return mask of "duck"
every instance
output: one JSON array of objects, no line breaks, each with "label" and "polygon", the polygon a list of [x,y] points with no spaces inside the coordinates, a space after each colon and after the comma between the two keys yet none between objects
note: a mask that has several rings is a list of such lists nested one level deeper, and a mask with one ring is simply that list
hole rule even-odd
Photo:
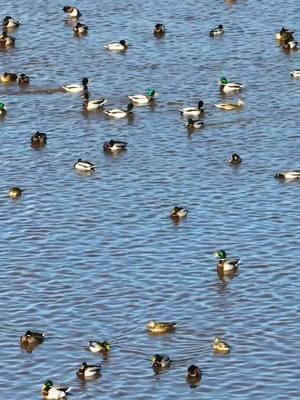
[{"label": "duck", "polygon": [[106,99],[92,100],[89,99],[89,92],[86,90],[84,90],[84,92],[82,96],[84,100],[83,101],[83,108],[88,111],[95,110],[102,108],[107,101]]},{"label": "duck", "polygon": [[106,341],[101,342],[97,341],[90,341],[89,343],[89,347],[90,351],[94,353],[105,352],[109,352],[111,347],[110,343]]},{"label": "duck", "polygon": [[149,322],[148,322],[146,326],[149,331],[155,333],[163,333],[173,331],[176,329],[176,322],[159,322],[153,320]]},{"label": "duck", "polygon": [[23,190],[19,187],[12,187],[11,189],[10,187],[9,194],[10,198],[14,200],[19,199],[17,198],[21,197]]},{"label": "duck", "polygon": [[83,91],[86,87],[89,81],[89,79],[85,77],[85,78],[82,79],[82,83],[81,85],[77,84],[69,85],[64,85],[63,88],[66,91],[70,93],[78,93]]},{"label": "duck", "polygon": [[2,19],[2,24],[4,28],[14,28],[19,27],[20,24],[21,23],[10,16],[5,16],[3,20]]},{"label": "duck", "polygon": [[155,96],[158,96],[158,93],[154,90],[156,89],[148,88],[145,95],[129,95],[128,98],[135,104],[139,105],[143,105],[148,104],[148,103],[153,101]]},{"label": "duck", "polygon": [[17,82],[20,85],[28,85],[30,83],[30,79],[26,74],[22,73],[18,75]]},{"label": "duck", "polygon": [[204,113],[204,109],[203,106],[204,104],[202,100],[200,100],[197,107],[186,107],[179,109],[179,111],[182,115],[189,116],[198,116],[203,113]]},{"label": "duck", "polygon": [[186,127],[189,128],[198,129],[203,127],[204,125],[203,121],[199,119],[193,120],[195,119],[189,118],[185,124]]},{"label": "duck", "polygon": [[52,381],[48,380],[43,384],[42,389],[42,395],[43,399],[46,399],[53,400],[65,398],[67,393],[70,391],[70,387],[60,387],[54,386]]},{"label": "duck", "polygon": [[95,171],[95,165],[92,163],[86,160],[82,160],[80,157],[77,162],[74,165],[74,167],[76,170],[86,172]]},{"label": "duck", "polygon": [[171,218],[174,219],[180,219],[186,217],[186,216],[188,212],[186,209],[181,207],[175,206],[172,211],[170,215]]},{"label": "duck", "polygon": [[17,74],[8,72],[4,72],[4,73],[0,75],[0,81],[3,83],[9,83],[17,81],[18,77],[18,75]]},{"label": "duck", "polygon": [[291,37],[287,39],[286,39],[283,44],[282,46],[284,50],[297,50],[298,48],[298,42],[293,39],[295,38]]},{"label": "duck", "polygon": [[164,24],[160,23],[158,23],[154,26],[153,35],[158,36],[163,36],[165,34],[166,30]]},{"label": "duck", "polygon": [[0,44],[1,46],[12,47],[15,45],[15,38],[6,34],[8,33],[5,31],[4,30],[0,36]]},{"label": "duck", "polygon": [[240,260],[236,258],[237,259],[227,259],[225,250],[218,250],[214,255],[219,258],[219,260],[217,266],[217,271],[220,276],[227,275],[229,275],[235,273],[238,269],[237,265],[238,265]]},{"label": "duck", "polygon": [[164,355],[155,354],[152,358],[152,366],[155,368],[166,368],[170,366],[171,362],[170,358],[168,356]]},{"label": "duck", "polygon": [[47,142],[47,135],[44,133],[37,131],[36,133],[32,135],[31,140],[32,145],[40,147],[40,146],[44,146]]},{"label": "duck", "polygon": [[275,178],[280,179],[288,179],[286,180],[300,179],[300,170],[290,170],[292,171],[279,172],[275,174]]},{"label": "duck", "polygon": [[91,378],[95,378],[99,376],[100,374],[101,369],[101,365],[89,365],[85,362],[83,362],[77,372],[77,377],[83,380]]},{"label": "duck", "polygon": [[43,331],[42,333],[30,331],[31,330],[27,330],[25,333],[25,334],[20,337],[20,344],[24,346],[32,345],[37,346],[37,345],[42,343],[44,339],[45,335],[45,334]]},{"label": "duck", "polygon": [[230,351],[230,346],[224,341],[218,337],[215,337],[213,340],[212,346],[214,351],[220,353],[227,353],[227,355]]},{"label": "duck", "polygon": [[129,103],[126,110],[122,109],[117,109],[107,110],[106,109],[105,114],[112,118],[123,118],[128,116],[132,111],[134,107],[133,103]]},{"label": "duck", "polygon": [[63,9],[64,12],[68,14],[69,17],[74,18],[80,18],[82,15],[80,11],[76,7],[68,6],[64,6]]},{"label": "duck", "polygon": [[275,34],[276,39],[282,41],[280,40],[285,40],[291,36],[289,35],[293,35],[295,33],[291,31],[288,30],[290,29],[287,29],[283,27],[282,27],[280,31]]},{"label": "duck", "polygon": [[108,141],[106,141],[103,145],[103,150],[105,151],[112,152],[116,152],[124,150],[126,150],[127,144],[127,142],[120,141],[112,139]]},{"label": "duck", "polygon": [[220,109],[227,110],[225,111],[235,110],[241,108],[244,104],[244,102],[240,99],[238,99],[237,103],[219,103],[215,104],[216,107]]},{"label": "duck", "polygon": [[105,48],[110,51],[123,51],[127,50],[128,46],[128,44],[125,40],[121,40],[118,42],[114,42],[107,44],[104,45]]},{"label": "duck", "polygon": [[6,115],[7,111],[7,109],[4,103],[0,102],[0,117],[2,117]]},{"label": "duck", "polygon": [[229,158],[229,163],[233,165],[237,165],[241,163],[242,162],[241,158],[237,153],[233,153],[231,156],[230,160]]},{"label": "duck", "polygon": [[234,82],[235,83],[229,83],[226,77],[222,77],[218,82],[220,89],[221,92],[227,94],[225,93],[230,93],[240,91],[240,89],[244,86],[243,84]]},{"label": "duck", "polygon": [[211,37],[215,36],[219,36],[223,34],[224,34],[224,29],[222,24],[219,24],[217,28],[212,29],[209,34]]},{"label": "duck", "polygon": [[79,22],[77,22],[77,24],[73,26],[73,31],[75,35],[79,35],[78,36],[87,34],[88,30],[88,26]]},{"label": "duck", "polygon": [[186,378],[189,379],[200,379],[201,377],[201,371],[199,367],[195,365],[192,365],[188,367],[186,374]]},{"label": "duck", "polygon": [[290,75],[294,78],[299,79],[300,77],[300,70],[293,70],[295,71],[290,71]]}]

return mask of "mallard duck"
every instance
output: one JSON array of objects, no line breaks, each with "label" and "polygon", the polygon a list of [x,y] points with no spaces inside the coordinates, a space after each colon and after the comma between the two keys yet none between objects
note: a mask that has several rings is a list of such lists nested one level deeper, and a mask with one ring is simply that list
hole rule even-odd
[{"label": "mallard duck", "polygon": [[114,42],[107,44],[104,45],[104,46],[107,50],[114,51],[123,51],[127,50],[128,46],[128,44],[125,40],[121,40],[118,42]]},{"label": "mallard duck", "polygon": [[89,347],[90,351],[95,353],[104,352],[109,352],[111,347],[110,343],[106,341],[101,342],[97,341],[90,341],[89,343]]},{"label": "mallard duck", "polygon": [[111,139],[111,140],[104,143],[103,146],[104,151],[115,152],[121,151],[126,149],[127,143],[128,142],[119,141]]},{"label": "mallard duck", "polygon": [[218,250],[214,255],[219,258],[219,260],[217,266],[217,271],[220,276],[232,274],[236,272],[238,268],[237,265],[238,265],[240,260],[238,259],[229,259],[229,261],[226,257],[226,252],[223,250]]},{"label": "mallard duck", "polygon": [[54,386],[52,381],[50,380],[49,380],[45,382],[42,387],[42,395],[44,399],[54,400],[64,398],[69,391],[70,391],[70,388],[68,387],[58,387]]},{"label": "mallard duck", "polygon": [[81,92],[86,88],[89,81],[89,79],[85,77],[85,78],[82,79],[82,83],[81,85],[77,84],[69,85],[64,85],[63,88],[66,91],[72,93],[77,93]]},{"label": "mallard duck", "polygon": [[17,79],[18,84],[21,85],[28,85],[30,83],[30,79],[26,74],[22,73],[20,74],[19,75]]},{"label": "mallard duck", "polygon": [[152,101],[153,101],[155,96],[158,96],[158,93],[154,90],[156,89],[148,88],[146,94],[144,95],[129,95],[128,98],[134,103],[138,105],[143,105],[147,104]]},{"label": "mallard duck", "polygon": [[87,34],[88,30],[88,26],[79,22],[77,22],[77,23],[74,27],[73,25],[73,30],[74,34],[80,36],[78,35],[83,35]]},{"label": "mallard duck", "polygon": [[293,78],[299,79],[300,77],[300,70],[293,70],[295,71],[291,71],[290,74]]},{"label": "mallard duck", "polygon": [[300,170],[291,170],[293,171],[280,172],[275,174],[275,178],[282,179],[292,180],[293,179],[300,179]]},{"label": "mallard duck", "polygon": [[166,368],[170,366],[171,362],[170,358],[168,356],[156,354],[152,357],[152,366],[155,368]]},{"label": "mallard duck", "polygon": [[195,365],[190,365],[192,366],[188,367],[186,374],[186,378],[189,379],[200,379],[201,377],[201,371],[199,367]]},{"label": "mallard duck", "polygon": [[36,133],[32,135],[31,140],[32,145],[40,146],[44,146],[47,142],[47,135],[44,133],[37,131]]},{"label": "mallard duck", "polygon": [[95,165],[92,163],[86,160],[82,160],[80,157],[77,162],[74,164],[74,168],[79,171],[87,172],[91,171],[95,171]]},{"label": "mallard duck", "polygon": [[10,16],[5,16],[5,17],[2,22],[3,27],[6,28],[15,28],[19,26],[20,24],[20,22],[14,19]]},{"label": "mallard duck", "polygon": [[201,119],[195,120],[194,120],[191,118],[189,118],[185,124],[187,128],[191,128],[196,129],[202,128],[204,125],[203,121],[199,120]]},{"label": "mallard duck", "polygon": [[284,50],[297,50],[298,48],[298,42],[293,39],[295,38],[291,37],[287,39],[286,39],[283,44],[282,46]]},{"label": "mallard duck", "polygon": [[2,117],[6,115],[7,111],[6,107],[4,103],[0,102],[0,116],[2,116]]},{"label": "mallard duck", "polygon": [[149,331],[155,333],[163,333],[175,330],[176,326],[176,322],[159,322],[151,320],[146,326]]},{"label": "mallard duck", "polygon": [[13,187],[9,190],[9,194],[10,198],[15,200],[15,199],[19,198],[22,194],[23,190],[19,187]]},{"label": "mallard duck", "polygon": [[280,40],[285,40],[291,36],[289,35],[293,35],[294,33],[283,27],[282,27],[280,31],[275,34],[276,39],[282,41]]},{"label": "mallard duck", "polygon": [[17,81],[18,75],[14,73],[4,72],[4,73],[0,75],[0,81],[3,83],[9,83]]},{"label": "mallard duck", "polygon": [[44,339],[45,335],[45,333],[43,333],[33,332],[29,330],[25,332],[25,334],[20,337],[20,344],[24,346],[32,345],[37,346],[37,345],[42,343]]},{"label": "mallard duck", "polygon": [[171,218],[174,219],[179,219],[183,218],[187,215],[188,211],[185,209],[184,208],[175,206],[172,211],[170,215]]},{"label": "mallard duck", "polygon": [[213,341],[213,342],[212,346],[214,351],[220,353],[229,353],[230,351],[230,346],[224,341],[218,337],[215,337]]},{"label": "mallard duck", "polygon": [[219,36],[223,34],[224,34],[224,29],[222,24],[219,24],[217,28],[212,29],[209,34],[211,37],[215,36]]},{"label": "mallard duck", "polygon": [[74,18],[80,18],[82,15],[80,11],[76,7],[68,6],[64,6],[63,9],[64,12],[68,14],[69,17]]},{"label": "mallard duck", "polygon": [[230,93],[240,91],[240,89],[245,85],[238,83],[229,83],[227,79],[228,78],[222,77],[219,81],[218,83],[220,88],[220,91],[223,93]]},{"label": "mallard duck", "polygon": [[225,110],[235,110],[241,108],[244,104],[244,102],[240,99],[238,99],[237,103],[219,103],[215,104],[216,107]]},{"label": "mallard duck", "polygon": [[133,103],[129,103],[126,110],[122,109],[117,109],[107,110],[106,109],[105,114],[112,118],[123,118],[129,115],[132,111],[134,107]]},{"label": "mallard duck", "polygon": [[231,156],[230,160],[229,158],[229,163],[235,165],[237,165],[241,163],[242,162],[241,158],[237,153],[233,153]]},{"label": "mallard duck", "polygon": [[157,23],[154,28],[153,33],[153,35],[158,36],[162,36],[164,35],[166,30],[164,25],[161,23]]},{"label": "mallard duck", "polygon": [[102,108],[107,101],[106,99],[93,100],[89,100],[89,92],[86,90],[85,90],[82,96],[84,100],[83,101],[83,108],[86,110],[91,111],[89,110],[94,110]]},{"label": "mallard duck", "polygon": [[89,365],[85,362],[83,362],[77,372],[77,377],[83,380],[91,378],[95,378],[99,376],[100,374],[101,369],[101,365]]},{"label": "mallard duck", "polygon": [[6,34],[8,33],[5,31],[4,30],[0,36],[0,44],[1,46],[12,47],[15,45],[15,38]]},{"label": "mallard duck", "polygon": [[186,107],[179,109],[179,110],[182,115],[191,116],[197,116],[205,112],[203,106],[204,104],[202,100],[200,100],[197,107]]}]

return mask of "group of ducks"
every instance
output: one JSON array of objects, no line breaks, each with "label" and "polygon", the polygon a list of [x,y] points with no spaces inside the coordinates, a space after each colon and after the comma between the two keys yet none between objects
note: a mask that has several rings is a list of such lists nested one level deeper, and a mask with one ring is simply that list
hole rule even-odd
[{"label": "group of ducks", "polygon": [[278,41],[284,50],[297,50],[298,46],[298,42],[294,40],[294,32],[282,27],[280,31],[275,33],[277,34],[275,36]]}]

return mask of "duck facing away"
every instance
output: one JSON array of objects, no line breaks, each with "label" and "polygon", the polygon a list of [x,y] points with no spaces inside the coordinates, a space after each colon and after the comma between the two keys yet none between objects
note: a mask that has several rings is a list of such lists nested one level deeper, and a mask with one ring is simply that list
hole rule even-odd
[{"label": "duck facing away", "polygon": [[95,164],[92,163],[86,160],[82,160],[80,157],[77,162],[74,164],[74,168],[79,171],[86,172],[96,171],[95,170]]},{"label": "duck facing away", "polygon": [[19,198],[20,197],[21,197],[23,190],[19,187],[12,187],[9,191],[9,195],[11,199],[15,200]]},{"label": "duck facing away", "polygon": [[14,28],[19,27],[20,24],[21,23],[10,16],[5,16],[3,20],[2,19],[2,24],[4,28]]},{"label": "duck facing away", "polygon": [[128,98],[135,104],[140,105],[144,105],[149,103],[154,100],[155,96],[158,96],[158,93],[154,90],[156,89],[148,88],[146,94],[144,95],[129,95]]},{"label": "duck facing away", "polygon": [[239,109],[244,105],[244,102],[240,99],[238,99],[237,103],[218,103],[214,105],[217,107],[217,108],[229,111]]},{"label": "duck facing away", "polygon": [[4,117],[6,115],[7,111],[7,109],[4,103],[0,102],[0,117]]},{"label": "duck facing away", "polygon": [[84,100],[83,101],[83,108],[88,111],[95,110],[102,108],[107,101],[106,99],[92,100],[89,99],[89,92],[86,90],[84,90],[84,92],[82,96]]},{"label": "duck facing away", "polygon": [[152,367],[155,368],[166,368],[170,366],[171,362],[170,358],[168,356],[164,355],[155,354],[152,358]]},{"label": "duck facing away", "polygon": [[282,27],[280,31],[278,32],[276,32],[275,36],[277,40],[282,41],[287,39],[292,35],[295,33],[291,31],[288,30],[290,29],[287,29],[283,27]]},{"label": "duck facing away", "polygon": [[218,337],[215,337],[212,344],[212,349],[213,347],[214,352],[220,353],[227,354],[230,352],[230,346],[224,341]]},{"label": "duck facing away", "polygon": [[295,71],[291,71],[290,74],[293,78],[298,79],[300,79],[300,70],[293,70]]},{"label": "duck facing away", "polygon": [[186,374],[186,378],[189,379],[200,379],[201,377],[201,371],[199,367],[195,365],[192,365],[188,367]]},{"label": "duck facing away", "polygon": [[37,131],[36,133],[32,135],[31,140],[32,145],[37,147],[41,147],[45,145],[46,145],[47,141],[47,135],[44,133]]},{"label": "duck facing away", "polygon": [[203,121],[199,119],[193,120],[195,119],[189,118],[185,124],[185,125],[187,128],[198,129],[203,127],[204,125]]},{"label": "duck facing away", "polygon": [[52,381],[48,380],[43,384],[42,389],[42,395],[43,399],[46,399],[53,400],[65,398],[67,393],[70,391],[70,387],[60,387],[54,386]]},{"label": "duck facing away", "polygon": [[85,362],[83,362],[77,372],[77,376],[78,378],[83,380],[88,379],[92,379],[98,377],[100,374],[101,369],[101,365],[89,365]]},{"label": "duck facing away", "polygon": [[121,118],[127,117],[132,111],[134,107],[133,103],[129,103],[126,110],[122,109],[117,109],[107,110],[106,109],[105,114],[112,118],[118,119]]},{"label": "duck facing away", "polygon": [[6,31],[3,31],[1,35],[0,36],[0,46],[5,47],[13,47],[15,44],[15,38],[11,36],[8,35]]},{"label": "duck facing away", "polygon": [[25,334],[20,337],[20,341],[21,345],[37,345],[42,343],[44,339],[45,335],[44,331],[43,333],[35,332],[29,330],[25,332]]},{"label": "duck facing away", "polygon": [[30,79],[26,74],[22,73],[18,75],[17,82],[20,85],[28,85],[30,83]]},{"label": "duck facing away", "polygon": [[82,79],[82,84],[64,85],[63,88],[66,92],[73,93],[78,93],[83,91],[86,87],[89,81],[86,77]]},{"label": "duck facing away", "polygon": [[103,150],[107,152],[117,152],[121,151],[126,150],[127,142],[120,141],[112,139],[111,140],[104,143],[103,146]]},{"label": "duck facing away", "polygon": [[151,320],[146,326],[149,331],[155,333],[164,333],[174,331],[176,328],[176,322],[159,322]]},{"label": "duck facing away", "polygon": [[86,35],[88,32],[88,26],[79,22],[77,22],[77,24],[73,26],[73,31],[75,35],[80,36]]},{"label": "duck facing away", "polygon": [[182,115],[187,116],[198,116],[203,113],[204,113],[204,107],[203,109],[204,104],[202,100],[201,99],[198,103],[197,107],[186,107],[179,109],[179,111]]},{"label": "duck facing away", "polygon": [[296,179],[300,179],[300,170],[290,170],[292,171],[279,172],[275,174],[275,178],[280,179],[292,180]]},{"label": "duck facing away", "polygon": [[110,343],[106,341],[101,342],[99,341],[90,341],[89,343],[89,347],[90,351],[94,353],[109,352],[111,347]]},{"label": "duck facing away", "polygon": [[240,83],[235,82],[233,83],[229,83],[226,77],[223,77],[219,80],[218,84],[220,88],[221,93],[227,94],[228,93],[239,92],[244,85]]},{"label": "duck facing away", "polygon": [[74,18],[80,18],[82,15],[80,11],[76,7],[68,6],[64,6],[63,9],[64,12],[68,14],[69,17]]},{"label": "duck facing away", "polygon": [[16,82],[18,78],[18,75],[14,73],[6,72],[4,72],[4,73],[0,75],[0,81],[3,83],[9,83]]},{"label": "duck facing away", "polygon": [[237,153],[233,153],[231,156],[230,160],[229,158],[229,163],[233,165],[238,165],[242,162],[241,158]]},{"label": "duck facing away", "polygon": [[104,45],[105,48],[110,51],[124,51],[128,49],[128,44],[125,40],[121,40],[118,42],[114,42],[107,44]]},{"label": "duck facing away", "polygon": [[156,36],[161,36],[165,35],[166,30],[164,24],[160,23],[158,23],[154,26],[153,35]]},{"label": "duck facing away", "polygon": [[219,258],[219,260],[217,266],[217,271],[220,277],[222,277],[225,275],[230,275],[235,273],[238,269],[238,265],[240,260],[236,258],[237,259],[227,259],[225,250],[218,250],[214,255]]},{"label": "duck facing away", "polygon": [[186,209],[181,207],[175,206],[172,211],[170,215],[170,218],[177,220],[181,219],[182,218],[186,217],[186,216],[188,212]]},{"label": "duck facing away", "polygon": [[224,34],[224,29],[222,24],[219,24],[217,28],[212,29],[209,34],[212,37],[216,36],[220,36],[220,35]]}]

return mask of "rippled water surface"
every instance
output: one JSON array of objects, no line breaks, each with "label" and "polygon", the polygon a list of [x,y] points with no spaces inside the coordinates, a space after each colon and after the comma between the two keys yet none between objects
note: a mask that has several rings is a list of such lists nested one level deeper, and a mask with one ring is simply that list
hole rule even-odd
[{"label": "rippled water surface", "polygon": [[[76,2],[90,31],[86,37],[75,38],[62,8],[66,3],[58,0],[49,2],[13,0],[1,8],[1,17],[12,15],[24,24],[12,33],[16,38],[15,48],[0,52],[1,71],[29,74],[31,85],[23,90],[15,84],[0,86],[0,100],[7,105],[8,113],[0,122],[1,136],[1,217],[0,249],[2,269],[0,284],[1,325],[0,329],[1,399],[27,400],[39,398],[41,385],[47,379],[72,386],[73,399],[168,399],[300,399],[299,253],[300,223],[299,209],[300,183],[276,181],[274,174],[280,170],[299,168],[299,81],[290,78],[289,71],[300,68],[299,51],[287,55],[275,41],[275,32],[285,25],[298,34],[300,5],[295,0],[253,1],[129,1]],[[65,84],[79,83],[84,76],[89,76],[91,97],[108,99],[107,108],[126,106],[128,94],[144,93],[149,86],[161,93],[153,106],[135,107],[132,119],[110,120],[101,112],[83,114],[80,95],[64,93],[58,89]],[[246,85],[240,96],[228,96],[225,100],[244,99],[245,105],[241,111],[223,112],[213,105],[223,100],[216,83],[222,75]],[[241,259],[239,271],[232,279],[219,280],[213,252],[221,248]],[[177,108],[197,104],[201,98],[205,103],[204,129],[192,133],[187,130]],[[47,332],[45,341],[31,353],[21,351],[18,337],[28,329]],[[178,321],[177,331],[163,336],[150,336],[144,326],[149,319]],[[102,377],[91,382],[80,382],[75,375],[82,361],[103,364]],[[174,362],[165,374],[155,375],[151,367],[151,356],[156,353],[168,354]],[[112,138],[128,141],[128,152],[114,156],[104,155],[102,142]],[[111,355],[106,359],[88,352],[87,343],[93,339],[112,341]],[[185,371],[193,362],[203,369],[203,377],[199,386],[192,388],[185,381]],[[215,334],[223,337],[233,348],[228,356],[217,356],[212,353],[211,342]],[[96,163],[96,172],[89,176],[77,175],[72,166],[79,157]],[[125,54],[106,52],[103,44],[122,39],[128,40],[130,47]],[[48,145],[42,150],[31,149],[30,136],[38,130],[48,134]],[[175,204],[189,209],[188,217],[176,225],[168,217]],[[11,186],[21,186],[24,190],[21,200],[11,201],[7,192]],[[153,38],[152,28],[159,21],[167,26],[165,38]],[[224,24],[225,34],[219,38],[208,37],[208,31],[220,23]],[[234,151],[244,159],[240,167],[232,169],[227,160]]]}]

